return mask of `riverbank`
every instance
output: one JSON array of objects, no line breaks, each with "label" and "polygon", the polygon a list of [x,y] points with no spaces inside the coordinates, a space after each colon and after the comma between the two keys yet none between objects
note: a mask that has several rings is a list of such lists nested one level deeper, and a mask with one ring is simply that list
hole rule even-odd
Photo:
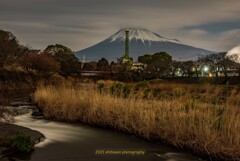
[{"label": "riverbank", "polygon": [[46,118],[50,119],[66,121],[79,121],[93,125],[106,127],[110,127],[117,130],[137,135],[146,139],[160,141],[178,148],[190,151],[199,156],[212,160],[227,160],[236,161],[240,159],[240,139],[239,135],[240,127],[240,114],[238,106],[239,102],[235,99],[239,98],[238,89],[233,87],[226,90],[226,87],[207,86],[191,86],[175,84],[163,84],[154,89],[148,88],[144,90],[137,91],[132,89],[128,90],[127,85],[116,85],[116,84],[106,89],[96,85],[91,88],[86,89],[83,87],[55,87],[51,86],[38,88],[34,94],[34,98]]},{"label": "riverbank", "polygon": [[[41,141],[44,137],[44,135],[38,131],[32,130],[28,128],[20,126],[14,124],[14,116],[23,115],[21,114],[29,113],[34,107],[29,97],[29,92],[32,92],[30,91],[6,91],[0,93],[0,160],[8,161],[9,160],[18,160],[11,157],[9,155],[14,154],[19,151],[17,150],[26,151],[26,147],[28,147],[28,149],[31,149],[33,145]],[[30,144],[27,143],[27,141],[30,141]]]},{"label": "riverbank", "polygon": [[[21,69],[0,69],[0,92],[17,91],[21,91],[26,90],[30,91],[31,90],[35,90],[39,83],[40,84],[51,84],[66,83],[70,83],[74,82],[74,78],[70,77],[64,77],[60,75],[57,73],[41,73],[34,71],[28,71]],[[1,95],[0,98],[1,100]]]},{"label": "riverbank", "polygon": [[29,136],[30,136],[31,139],[35,144],[41,141],[44,137],[44,135],[38,131],[32,130],[28,128],[16,125],[7,123],[0,123],[0,159],[2,159],[5,157],[6,157],[5,160],[7,160],[7,156],[8,156],[13,153],[14,153],[14,150],[10,147],[9,142],[9,137],[20,132],[24,133]]}]

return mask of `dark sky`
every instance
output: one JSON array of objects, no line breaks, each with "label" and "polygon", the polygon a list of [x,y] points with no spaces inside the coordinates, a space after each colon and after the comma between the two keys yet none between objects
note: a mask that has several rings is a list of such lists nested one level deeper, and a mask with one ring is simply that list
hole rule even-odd
[{"label": "dark sky", "polygon": [[0,0],[0,29],[11,31],[19,39],[21,44],[27,45],[35,49],[43,49],[48,45],[58,43],[65,45],[76,51],[93,45],[105,39],[122,28],[129,27],[136,27],[145,28],[157,33],[164,37],[175,38],[186,44],[216,51],[226,51],[240,43],[240,0]]}]

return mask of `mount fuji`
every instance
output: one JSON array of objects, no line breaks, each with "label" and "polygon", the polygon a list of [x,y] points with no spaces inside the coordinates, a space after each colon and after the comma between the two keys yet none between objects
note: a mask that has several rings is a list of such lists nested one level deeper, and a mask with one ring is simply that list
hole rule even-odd
[{"label": "mount fuji", "polygon": [[[147,54],[152,54],[163,51],[168,53],[176,60],[195,60],[200,55],[207,55],[215,52],[203,49],[202,49],[182,44],[179,40],[175,39],[170,39],[159,35],[146,29],[134,28],[129,28],[129,55],[136,61],[138,57]],[[86,61],[97,61],[101,59],[101,58],[105,58],[109,61],[117,61],[117,59],[123,56],[125,51],[125,29],[122,29],[116,33],[103,41],[97,44],[82,50],[76,52],[75,55],[81,59],[85,57]]]}]

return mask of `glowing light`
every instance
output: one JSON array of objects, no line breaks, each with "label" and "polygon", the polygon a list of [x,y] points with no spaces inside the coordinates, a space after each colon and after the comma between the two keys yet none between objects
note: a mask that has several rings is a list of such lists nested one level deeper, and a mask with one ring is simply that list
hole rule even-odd
[{"label": "glowing light", "polygon": [[208,72],[209,71],[209,67],[206,66],[203,68],[204,72]]}]

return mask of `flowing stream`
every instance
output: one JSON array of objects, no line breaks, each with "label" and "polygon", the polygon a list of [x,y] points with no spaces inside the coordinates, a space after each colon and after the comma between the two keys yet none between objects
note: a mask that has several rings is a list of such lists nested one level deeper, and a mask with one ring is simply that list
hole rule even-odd
[{"label": "flowing stream", "polygon": [[45,135],[45,140],[37,144],[34,151],[29,155],[23,155],[15,156],[18,160],[35,161],[124,161],[122,160],[131,161],[199,161],[200,159],[189,154],[157,143],[153,143],[143,140],[132,135],[124,134],[117,132],[113,130],[94,127],[79,123],[68,123],[46,120],[42,118],[32,117],[30,105],[27,99],[18,99],[12,100],[11,105],[15,106],[12,108],[21,109],[29,109],[29,112],[15,117],[15,124],[37,130]]}]

